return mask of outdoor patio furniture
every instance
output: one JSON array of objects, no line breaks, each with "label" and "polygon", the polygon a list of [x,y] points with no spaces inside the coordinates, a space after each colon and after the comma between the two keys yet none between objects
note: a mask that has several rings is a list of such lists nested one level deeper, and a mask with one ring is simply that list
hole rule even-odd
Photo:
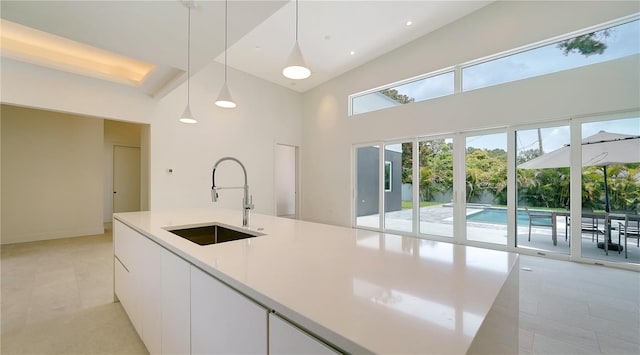
[{"label": "outdoor patio furniture", "polygon": [[636,238],[637,247],[640,247],[640,216],[638,215],[626,214],[625,216],[624,223],[619,222],[619,237],[624,236],[624,244],[625,258],[627,258],[627,238]]},{"label": "outdoor patio furniture", "polygon": [[581,232],[590,232],[592,237],[592,243],[595,235],[595,241],[599,242],[598,238],[600,234],[604,234],[604,226],[600,230],[599,223],[599,215],[595,214],[592,208],[582,208],[581,227]]},{"label": "outdoor patio furniture", "polygon": [[[551,227],[555,233],[555,229],[554,216],[550,213],[533,213],[525,206],[525,210],[528,216],[529,220],[528,241],[531,241],[531,232],[532,226],[536,226]],[[554,239],[554,246],[556,242]]]}]

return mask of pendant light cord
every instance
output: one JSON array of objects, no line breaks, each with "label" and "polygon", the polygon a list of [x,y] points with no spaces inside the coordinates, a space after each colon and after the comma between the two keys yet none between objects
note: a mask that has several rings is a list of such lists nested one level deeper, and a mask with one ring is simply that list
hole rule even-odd
[{"label": "pendant light cord", "polygon": [[191,10],[192,2],[187,3],[188,11],[188,64],[188,78],[187,82],[188,86],[187,85],[188,97],[188,106],[190,103],[190,43],[191,23]]},{"label": "pendant light cord", "polygon": [[296,11],[296,15],[295,20],[296,18],[295,27],[295,41],[298,42],[298,0],[296,0],[296,8],[295,6]]},{"label": "pendant light cord", "polygon": [[228,0],[225,0],[225,30],[224,49],[225,47],[224,56],[224,81],[226,85],[227,79],[227,34],[228,28],[227,30],[228,24]]}]

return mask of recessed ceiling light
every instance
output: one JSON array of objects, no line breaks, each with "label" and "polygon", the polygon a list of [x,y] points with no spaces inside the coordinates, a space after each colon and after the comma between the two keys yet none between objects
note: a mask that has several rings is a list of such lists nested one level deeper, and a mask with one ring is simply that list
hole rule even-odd
[{"label": "recessed ceiling light", "polygon": [[410,26],[414,23],[410,20],[406,21],[406,26]]},{"label": "recessed ceiling light", "polygon": [[155,68],[155,65],[141,61],[75,41],[5,20],[1,18],[1,42],[2,56],[29,63],[78,74],[134,86],[140,85],[151,71]]},{"label": "recessed ceiling light", "polygon": [[351,56],[355,55],[355,51],[351,50],[353,51],[350,51],[350,55],[353,55]]}]

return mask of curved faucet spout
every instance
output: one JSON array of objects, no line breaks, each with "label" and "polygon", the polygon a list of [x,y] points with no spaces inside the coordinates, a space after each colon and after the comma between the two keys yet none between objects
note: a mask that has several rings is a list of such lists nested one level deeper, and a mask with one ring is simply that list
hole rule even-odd
[{"label": "curved faucet spout", "polygon": [[244,184],[247,185],[247,172],[245,167],[237,158],[231,157],[224,157],[220,159],[214,164],[212,178],[213,185],[215,186],[215,171],[219,164],[224,161],[229,160],[230,160],[234,161],[240,165],[243,170],[244,174]]},{"label": "curved faucet spout", "polygon": [[[237,159],[233,157],[223,157],[217,161],[214,165],[212,172],[212,201],[217,203],[218,195],[217,191],[220,189],[244,189],[243,208],[243,226],[248,226],[249,224],[250,210],[254,208],[252,201],[252,197],[249,196],[249,191],[247,173],[245,166]],[[220,163],[227,160],[234,161],[240,165],[243,171],[244,175],[244,187],[217,187],[215,184],[215,173],[217,168]]]}]

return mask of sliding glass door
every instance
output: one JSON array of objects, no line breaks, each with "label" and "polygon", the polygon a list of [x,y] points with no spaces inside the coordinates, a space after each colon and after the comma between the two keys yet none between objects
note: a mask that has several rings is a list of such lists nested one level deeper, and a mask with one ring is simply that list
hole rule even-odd
[{"label": "sliding glass door", "polygon": [[570,198],[570,129],[568,125],[517,130],[515,134],[516,158],[516,193],[517,209],[515,244],[517,248],[526,248],[542,252],[549,252],[563,254],[570,254],[570,218],[569,214]]},{"label": "sliding glass door", "polygon": [[497,131],[490,131],[367,145],[354,147],[355,177],[354,206],[356,227],[443,240],[539,255],[551,253],[569,258],[640,265],[640,248],[638,242],[640,199],[640,118],[636,114],[607,119],[582,118],[555,124],[529,125]]},{"label": "sliding glass door", "polygon": [[580,239],[582,257],[589,259],[603,260],[622,263],[640,264],[640,249],[638,245],[638,228],[640,224],[640,217],[638,213],[640,209],[640,117],[632,117],[605,121],[584,122],[581,126],[581,152],[582,158],[581,173],[582,203],[581,225],[582,234]]},{"label": "sliding glass door", "polygon": [[422,140],[418,142],[419,155],[419,233],[427,235],[453,238],[454,230],[454,208],[453,193],[454,189],[453,174],[453,138],[448,138],[438,139]]},{"label": "sliding glass door", "polygon": [[507,245],[507,133],[491,133],[482,135],[466,136],[466,143],[465,167],[466,171],[466,189],[465,193],[466,199],[465,210],[466,220],[466,240],[503,245]]},{"label": "sliding glass door", "polygon": [[409,233],[413,232],[413,142],[401,142],[403,143],[386,144],[384,150],[384,165],[383,169],[384,177],[384,230],[397,231]]},{"label": "sliding glass door", "polygon": [[379,178],[380,164],[380,146],[373,145],[369,146],[357,147],[355,150],[356,172],[356,183],[357,189],[355,198],[356,226],[376,229],[381,227],[379,210],[380,190],[380,182]]}]

